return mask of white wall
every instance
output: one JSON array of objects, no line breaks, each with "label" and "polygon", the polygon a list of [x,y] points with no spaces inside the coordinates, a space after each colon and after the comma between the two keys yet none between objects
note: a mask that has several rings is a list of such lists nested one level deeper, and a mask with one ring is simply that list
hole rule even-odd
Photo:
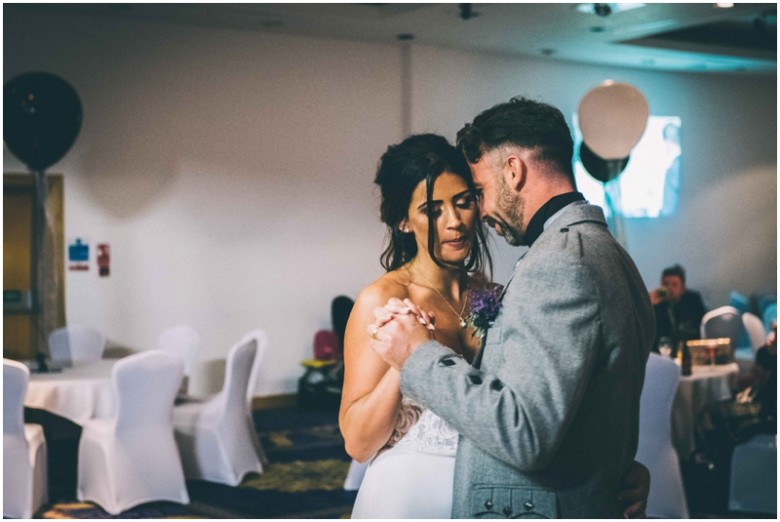
[{"label": "white wall", "polygon": [[[100,327],[112,342],[138,350],[151,347],[162,328],[182,322],[193,323],[205,342],[192,383],[195,391],[213,391],[210,360],[224,358],[230,346],[251,328],[266,328],[271,343],[257,393],[263,395],[295,391],[302,369],[299,361],[312,356],[313,333],[330,325],[330,301],[341,292],[352,296],[383,272],[377,261],[384,232],[378,218],[378,199],[372,183],[377,160],[388,144],[400,140],[400,53],[396,47],[134,22],[118,23],[104,18],[60,16],[5,20],[5,78],[32,70],[47,70],[68,80],[81,95],[85,122],[75,146],[65,159],[49,170],[65,173],[65,236],[82,236],[94,243],[108,241],[112,248],[111,276],[99,279],[95,271],[66,273],[67,320]],[[3,169],[16,172],[24,168],[5,152]]]},{"label": "white wall", "polygon": [[[313,333],[330,325],[330,300],[338,294],[354,295],[382,272],[378,260],[385,232],[378,219],[378,194],[372,183],[377,160],[387,146],[403,138],[404,107],[410,106],[412,132],[433,131],[454,139],[455,132],[481,110],[519,93],[543,98],[571,114],[586,91],[606,78],[628,81],[646,92],[653,114],[678,114],[683,118],[684,174],[679,217],[628,223],[628,245],[648,285],[654,285],[663,266],[679,261],[688,268],[690,285],[701,289],[710,305],[722,304],[731,288],[747,293],[776,287],[776,79],[753,80],[739,77],[655,73],[448,51],[418,46],[411,47],[411,95],[403,101],[402,54],[400,46],[329,40],[81,16],[4,13],[4,81],[34,69],[61,75],[75,87],[84,105],[84,122],[78,141],[63,160],[48,170],[65,174],[65,236],[112,244],[111,277],[99,278],[96,272],[66,274],[67,321],[91,324],[103,330],[114,344],[138,350],[150,348],[162,328],[182,322],[193,323],[205,342],[191,383],[196,392],[214,391],[219,384],[219,363],[233,343],[251,328],[266,328],[271,342],[257,395],[294,392],[301,373],[300,361],[311,356]],[[496,280],[507,277],[516,253],[498,240]],[[25,168],[4,148],[4,171],[21,171]]]}]

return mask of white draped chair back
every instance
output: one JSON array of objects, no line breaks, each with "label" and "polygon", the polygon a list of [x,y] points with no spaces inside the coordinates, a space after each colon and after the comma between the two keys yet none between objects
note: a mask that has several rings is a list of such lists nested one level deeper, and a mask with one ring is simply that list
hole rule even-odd
[{"label": "white draped chair back", "polygon": [[130,508],[151,501],[170,501],[185,504],[189,502],[182,466],[173,436],[172,412],[175,396],[182,377],[184,364],[179,358],[157,351],[146,351],[123,358],[112,368],[112,381],[116,406],[112,417],[107,419],[92,419],[84,425],[79,446],[77,495],[80,501],[94,501],[112,516]]},{"label": "white draped chair back", "polygon": [[240,341],[242,343],[254,339],[257,345],[257,349],[248,382],[247,393],[247,404],[250,410],[254,396],[259,375],[260,369],[264,360],[268,344],[268,339],[265,330],[261,329],[255,329],[245,334]]},{"label": "white draped chair back", "polygon": [[701,338],[721,338],[726,337],[731,340],[732,350],[736,350],[739,346],[743,330],[743,326],[739,311],[734,306],[723,306],[707,312],[702,318],[701,327]]},{"label": "white draped chair back", "polygon": [[48,338],[49,357],[54,362],[75,362],[97,360],[102,358],[105,347],[105,337],[97,330],[81,325],[72,325],[60,328],[51,332]]},{"label": "white draped chair back", "polygon": [[767,333],[764,328],[763,322],[757,315],[747,312],[742,314],[742,321],[748,335],[754,353],[766,343]]},{"label": "white draped chair back", "polygon": [[640,401],[640,419],[638,449],[635,459],[643,464],[649,469],[651,477],[651,485],[646,513],[649,518],[688,518],[689,514],[683,486],[678,457],[672,444],[671,415],[672,406],[680,378],[680,368],[670,359],[651,352],[647,362],[645,379]]},{"label": "white draped chair back", "polygon": [[242,343],[253,338],[257,343],[257,350],[250,374],[247,390],[247,419],[249,424],[249,428],[254,446],[261,464],[268,465],[268,460],[255,428],[252,416],[252,405],[262,364],[264,360],[268,344],[268,338],[266,332],[262,329],[256,329],[245,334],[241,341]]},{"label": "white draped chair back", "polygon": [[249,338],[233,346],[228,354],[223,388],[216,396],[204,402],[191,402],[178,405],[174,408],[174,419],[175,433],[186,477],[190,479],[200,479],[234,486],[239,484],[245,475],[251,472],[262,473],[262,466],[254,443],[247,405],[248,387],[258,344],[256,339]]},{"label": "white draped chair back", "polygon": [[24,399],[29,379],[29,369],[22,363],[12,360],[3,358],[3,434],[22,436],[24,431],[23,413],[24,409]]},{"label": "white draped chair back", "polygon": [[196,330],[191,325],[183,324],[166,329],[160,334],[157,340],[157,348],[168,353],[181,357],[184,362],[184,375],[188,377],[192,375],[192,371],[201,342],[200,337]]},{"label": "white draped chair back", "polygon": [[23,363],[3,358],[3,367],[3,517],[30,519],[42,504],[47,501],[48,494],[47,477],[47,447],[42,427],[37,424],[24,424],[24,400],[29,379],[29,370]]},{"label": "white draped chair back", "polygon": [[199,334],[190,325],[182,324],[167,329],[158,336],[157,343],[157,349],[178,357],[182,359],[184,363],[184,375],[177,395],[182,399],[187,400],[190,379],[201,342]]}]

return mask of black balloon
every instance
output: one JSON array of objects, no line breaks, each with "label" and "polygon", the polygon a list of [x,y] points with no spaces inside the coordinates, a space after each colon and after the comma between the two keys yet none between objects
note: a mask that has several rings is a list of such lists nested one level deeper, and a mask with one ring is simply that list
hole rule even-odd
[{"label": "black balloon", "polygon": [[579,153],[581,162],[590,175],[599,181],[606,182],[616,178],[625,168],[629,160],[630,156],[621,159],[611,160],[607,160],[602,158],[592,151],[583,141],[580,146]]},{"label": "black balloon", "polygon": [[82,108],[80,100],[74,88],[60,77],[45,72],[31,72],[16,77],[4,84],[4,141],[12,153],[34,171],[42,171],[60,160],[67,152],[75,141],[82,123]]}]

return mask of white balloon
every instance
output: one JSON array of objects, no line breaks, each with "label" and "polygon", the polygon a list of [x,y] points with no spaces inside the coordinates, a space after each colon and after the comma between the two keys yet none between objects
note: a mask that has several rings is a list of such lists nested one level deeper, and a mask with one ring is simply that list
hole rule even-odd
[{"label": "white balloon", "polygon": [[605,160],[623,159],[629,156],[632,149],[643,135],[648,120],[649,108],[646,99],[640,91],[630,84],[608,80],[589,91],[581,100],[578,110],[578,118],[584,141],[591,150]]}]

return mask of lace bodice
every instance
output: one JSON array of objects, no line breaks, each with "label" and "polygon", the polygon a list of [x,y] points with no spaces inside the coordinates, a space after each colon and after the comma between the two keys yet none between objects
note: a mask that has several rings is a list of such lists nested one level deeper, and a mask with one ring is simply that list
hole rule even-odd
[{"label": "lace bodice", "polygon": [[385,448],[394,447],[427,453],[454,456],[457,448],[458,433],[443,420],[431,411],[426,409],[408,397],[403,397],[401,407],[391,436]]}]

